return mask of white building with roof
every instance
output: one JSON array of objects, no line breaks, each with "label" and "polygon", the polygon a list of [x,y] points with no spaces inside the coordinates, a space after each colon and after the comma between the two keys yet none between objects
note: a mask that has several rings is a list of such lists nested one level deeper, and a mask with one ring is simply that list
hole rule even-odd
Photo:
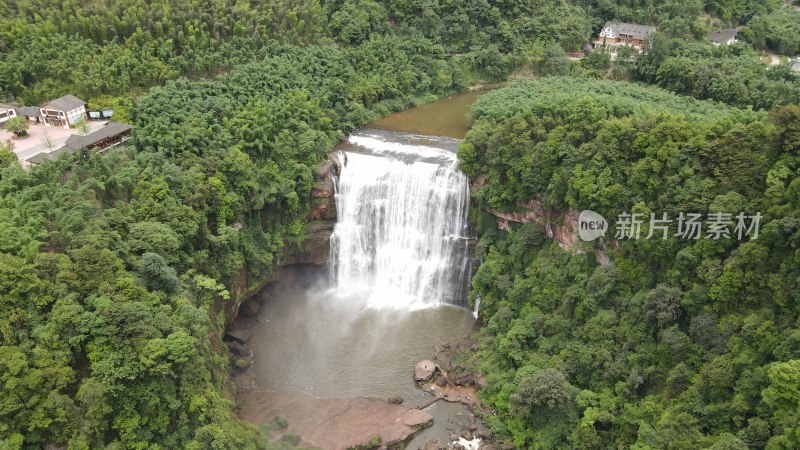
[{"label": "white building with roof", "polygon": [[608,21],[600,31],[597,38],[594,43],[594,48],[603,47],[612,51],[621,46],[629,46],[641,50],[645,42],[658,29],[654,26],[644,25],[612,21]]},{"label": "white building with roof", "polygon": [[70,94],[64,96],[49,102],[41,106],[40,110],[46,126],[60,127],[66,129],[72,128],[81,119],[86,117],[86,102]]},{"label": "white building with roof", "polygon": [[8,105],[0,104],[0,124],[4,123],[12,118],[17,116],[16,109],[15,107]]}]

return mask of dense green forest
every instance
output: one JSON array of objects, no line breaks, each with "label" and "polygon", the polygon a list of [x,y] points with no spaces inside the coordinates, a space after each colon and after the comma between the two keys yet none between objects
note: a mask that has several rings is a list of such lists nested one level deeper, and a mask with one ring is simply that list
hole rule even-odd
[{"label": "dense green forest", "polygon": [[[270,54],[271,43],[357,45],[376,37],[389,35],[422,37],[473,74],[491,81],[500,81],[517,69],[534,73],[569,72],[604,76],[611,62],[597,56],[574,68],[562,63],[564,50],[578,50],[593,37],[605,20],[626,20],[657,25],[662,33],[654,49],[641,59],[632,54],[615,63],[614,77],[659,84],[676,92],[755,108],[797,102],[800,83],[785,64],[770,69],[760,63],[758,50],[771,49],[788,57],[800,53],[800,12],[781,1],[734,0],[704,3],[698,0],[642,1],[549,0],[523,2],[387,0],[284,0],[273,2],[218,0],[163,0],[155,2],[140,0],[53,3],[39,0],[13,0],[0,4],[0,91],[14,94],[22,103],[37,104],[69,92],[88,100],[97,107],[114,108],[125,118],[134,98],[149,88],[185,76],[193,79],[213,78],[241,64],[262,59]],[[703,39],[706,33],[724,26],[743,25],[739,38],[745,43],[729,48],[715,48]]]},{"label": "dense green forest", "polygon": [[[487,417],[493,428],[522,448],[746,449],[751,448],[786,449],[800,447],[800,329],[798,325],[800,209],[800,106],[777,107],[767,114],[747,112],[628,84],[565,78],[547,78],[485,94],[472,108],[477,121],[458,151],[463,168],[473,180],[483,180],[474,196],[483,234],[477,251],[484,260],[473,280],[472,297],[482,297],[481,349],[474,358],[490,383],[482,398],[499,414]],[[686,239],[676,237],[645,239],[647,224],[640,239],[614,239],[613,229],[603,242],[579,242],[569,251],[562,250],[537,223],[520,225],[507,232],[497,230],[494,217],[481,211],[514,211],[533,199],[558,216],[570,210],[594,209],[613,223],[620,213],[666,214],[675,220],[679,213],[762,213],[758,238]]]},{"label": "dense green forest", "polygon": [[[475,199],[482,208],[513,209],[517,201],[538,197],[552,210],[589,207],[609,215],[621,208],[672,212],[672,208],[752,207],[765,213],[764,235],[752,243],[627,242],[608,250],[616,264],[599,267],[592,251],[566,253],[545,242],[538,228],[528,225],[507,234],[487,229],[481,245],[485,260],[474,285],[487,310],[481,352],[493,385],[485,397],[500,413],[491,423],[501,436],[539,447],[637,445],[641,448],[687,448],[679,438],[693,443],[780,448],[797,446],[797,368],[796,288],[797,108],[781,106],[800,102],[800,79],[784,64],[768,68],[758,59],[766,48],[788,56],[799,52],[798,13],[778,0],[665,1],[551,0],[536,1],[318,0],[123,0],[73,1],[12,0],[0,2],[0,97],[31,106],[70,92],[136,126],[130,145],[101,157],[85,152],[23,172],[4,142],[0,150],[0,448],[31,449],[66,443],[70,449],[265,448],[255,429],[236,420],[229,397],[228,353],[220,337],[234,279],[267,277],[285,243],[301,239],[313,168],[344,134],[378,116],[484,81],[501,81],[510,76],[573,75],[498,91],[475,104],[476,124],[460,154],[469,175],[492,174]],[[650,51],[611,60],[603,51],[571,63],[563,51],[580,49],[607,19],[658,24]],[[742,44],[717,49],[702,38],[707,31],[742,24]],[[556,381],[552,406],[536,403],[541,377]],[[650,87],[595,80],[606,77],[659,85],[672,93]]]}]

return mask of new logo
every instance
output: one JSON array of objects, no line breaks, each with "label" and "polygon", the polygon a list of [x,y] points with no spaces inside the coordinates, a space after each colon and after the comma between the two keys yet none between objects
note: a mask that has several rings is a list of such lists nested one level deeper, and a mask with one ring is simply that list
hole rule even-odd
[{"label": "new logo", "polygon": [[580,214],[578,220],[578,230],[580,238],[585,241],[592,241],[603,236],[609,228],[607,220],[599,214],[591,210],[583,210]]}]

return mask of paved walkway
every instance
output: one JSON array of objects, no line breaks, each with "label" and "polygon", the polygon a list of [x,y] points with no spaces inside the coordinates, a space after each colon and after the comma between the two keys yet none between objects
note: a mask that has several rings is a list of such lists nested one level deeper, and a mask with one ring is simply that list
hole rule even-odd
[{"label": "paved walkway", "polygon": [[[77,134],[82,134],[80,130],[76,129],[72,129],[66,130],[62,128],[50,127],[46,127],[42,124],[31,124],[28,132],[29,136],[20,140],[12,139],[14,134],[4,129],[0,129],[0,141],[12,140],[13,146],[13,150],[17,157],[22,162],[40,153],[49,153],[62,147],[69,136]],[[102,127],[108,122],[104,121],[89,121],[89,133],[93,132]]]}]

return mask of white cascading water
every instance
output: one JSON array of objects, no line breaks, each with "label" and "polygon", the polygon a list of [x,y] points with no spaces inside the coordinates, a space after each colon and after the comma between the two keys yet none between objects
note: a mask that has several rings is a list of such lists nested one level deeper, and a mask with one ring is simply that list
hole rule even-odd
[{"label": "white cascading water", "polygon": [[420,309],[446,303],[459,303],[463,301],[468,269],[467,220],[469,190],[467,178],[457,167],[457,160],[454,150],[456,141],[434,138],[421,145],[417,136],[392,133],[371,133],[367,130],[350,136],[348,140],[351,149],[341,154],[344,165],[338,181],[336,197],[338,220],[331,238],[332,275],[336,290],[343,295],[355,295],[365,299],[367,306],[375,308]]}]

